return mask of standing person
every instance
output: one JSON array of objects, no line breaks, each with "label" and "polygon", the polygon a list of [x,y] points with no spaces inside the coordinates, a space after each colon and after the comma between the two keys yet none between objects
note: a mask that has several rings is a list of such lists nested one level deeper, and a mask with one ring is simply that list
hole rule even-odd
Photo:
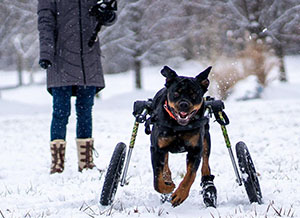
[{"label": "standing person", "polygon": [[99,40],[97,40],[93,43],[88,45],[89,40],[93,33],[96,26],[100,27],[101,25],[110,26],[116,21],[116,0],[111,0],[38,0],[38,25],[40,44],[40,59],[39,63],[42,68],[47,70],[47,89],[53,98],[53,109],[51,127],[51,140],[50,145],[52,161],[50,174],[63,172],[64,168],[66,141],[66,128],[71,109],[71,97],[76,95],[76,114],[77,118],[76,135],[76,139],[78,155],[78,170],[89,169],[96,167],[93,160],[94,141],[92,137],[92,110],[95,94],[105,87],[101,59]]}]

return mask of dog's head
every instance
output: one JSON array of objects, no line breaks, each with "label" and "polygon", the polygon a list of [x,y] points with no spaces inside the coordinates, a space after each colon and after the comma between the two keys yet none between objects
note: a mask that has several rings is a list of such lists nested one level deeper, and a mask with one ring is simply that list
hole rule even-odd
[{"label": "dog's head", "polygon": [[209,83],[208,76],[210,72],[212,67],[209,67],[205,70],[195,77],[190,77],[178,76],[175,71],[166,66],[161,70],[161,74],[166,77],[166,81],[165,85],[167,89],[167,106],[169,111],[171,112],[175,119],[180,125],[185,126],[189,123],[191,119],[198,111],[201,107],[203,103],[203,96],[208,89]]}]

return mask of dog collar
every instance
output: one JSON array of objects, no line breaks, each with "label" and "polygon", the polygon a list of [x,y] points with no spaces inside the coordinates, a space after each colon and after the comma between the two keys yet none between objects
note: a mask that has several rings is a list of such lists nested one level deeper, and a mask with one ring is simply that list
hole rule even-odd
[{"label": "dog collar", "polygon": [[167,100],[165,100],[165,104],[163,106],[166,111],[169,115],[170,117],[176,120],[177,120],[173,113],[169,110]]}]

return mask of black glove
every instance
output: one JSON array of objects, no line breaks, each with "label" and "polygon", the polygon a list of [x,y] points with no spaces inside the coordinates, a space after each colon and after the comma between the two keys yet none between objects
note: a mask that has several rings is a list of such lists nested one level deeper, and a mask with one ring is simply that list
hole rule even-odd
[{"label": "black glove", "polygon": [[45,59],[41,59],[40,61],[39,59],[39,64],[41,68],[46,69],[47,69],[52,66],[51,62],[49,60]]}]

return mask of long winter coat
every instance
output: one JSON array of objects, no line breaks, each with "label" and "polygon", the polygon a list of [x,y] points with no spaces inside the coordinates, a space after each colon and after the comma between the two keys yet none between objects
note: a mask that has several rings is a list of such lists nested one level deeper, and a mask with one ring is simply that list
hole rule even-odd
[{"label": "long winter coat", "polygon": [[98,0],[38,0],[38,28],[40,35],[40,59],[44,59],[49,60],[53,65],[47,69],[47,87],[51,94],[51,87],[70,86],[76,85],[85,86],[96,86],[98,91],[105,87],[101,59],[101,54],[98,40],[91,48],[88,45],[89,39],[97,23],[96,18],[89,15],[89,9],[96,4]]}]

